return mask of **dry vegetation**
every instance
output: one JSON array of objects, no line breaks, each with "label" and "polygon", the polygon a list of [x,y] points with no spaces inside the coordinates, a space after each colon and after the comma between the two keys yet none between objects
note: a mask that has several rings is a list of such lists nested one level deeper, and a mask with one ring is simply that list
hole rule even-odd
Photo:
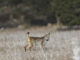
[{"label": "dry vegetation", "polygon": [[79,50],[80,46],[80,42],[79,44],[80,40],[79,42],[80,37],[78,36],[80,36],[80,32],[79,30],[75,31],[74,30],[72,31],[58,31],[54,33],[52,32],[50,36],[50,41],[46,42],[45,48],[46,46],[45,52],[39,47],[41,46],[37,46],[37,48],[33,48],[32,51],[27,50],[25,53],[24,47],[26,43],[27,38],[26,37],[26,32],[30,31],[32,36],[41,36],[50,31],[54,31],[54,30],[53,26],[51,29],[51,27],[49,28],[45,27],[35,28],[37,27],[26,30],[19,30],[21,31],[15,30],[8,30],[1,32],[0,33],[0,60],[79,60],[80,52]]}]

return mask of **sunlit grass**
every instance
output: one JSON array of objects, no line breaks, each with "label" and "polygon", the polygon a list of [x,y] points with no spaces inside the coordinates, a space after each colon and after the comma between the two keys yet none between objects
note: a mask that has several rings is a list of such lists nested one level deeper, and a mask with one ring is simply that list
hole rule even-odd
[{"label": "sunlit grass", "polygon": [[[75,49],[74,44],[73,46],[72,41],[74,41],[76,40],[71,38],[78,38],[79,38],[80,32],[80,31],[69,31],[59,32],[51,33],[50,37],[50,41],[48,42],[46,42],[45,49],[45,51],[43,51],[41,47],[40,48],[40,44],[37,48],[34,47],[31,52],[30,50],[29,52],[28,48],[26,52],[25,53],[24,47],[26,43],[27,38],[26,37],[26,33],[28,30],[26,31],[20,31],[6,32],[2,32],[0,35],[0,60],[73,60],[73,56],[75,56],[74,54],[76,53],[72,50]],[[34,35],[34,32],[36,37],[37,36],[45,35],[44,34],[48,31],[46,31],[43,33],[41,33],[41,31],[43,32],[42,29],[39,33],[39,31],[35,30],[37,31],[34,30],[31,30],[32,34],[31,32],[31,35]],[[77,40],[78,43],[78,39]]]}]

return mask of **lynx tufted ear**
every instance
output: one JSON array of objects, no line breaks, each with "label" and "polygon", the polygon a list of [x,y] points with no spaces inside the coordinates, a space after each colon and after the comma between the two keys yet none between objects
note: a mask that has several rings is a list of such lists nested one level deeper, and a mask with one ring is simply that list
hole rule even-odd
[{"label": "lynx tufted ear", "polygon": [[49,32],[45,35],[50,35],[50,32]]},{"label": "lynx tufted ear", "polygon": [[50,34],[50,33],[51,32],[47,33]]}]

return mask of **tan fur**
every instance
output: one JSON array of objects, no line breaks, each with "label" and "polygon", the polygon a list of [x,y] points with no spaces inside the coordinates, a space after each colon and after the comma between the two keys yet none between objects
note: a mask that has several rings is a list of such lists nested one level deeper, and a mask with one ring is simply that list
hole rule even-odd
[{"label": "tan fur", "polygon": [[[49,40],[49,37],[50,33],[47,34],[41,37],[31,37],[28,33],[27,35],[27,39],[28,37],[27,43],[25,47],[25,52],[27,47],[28,48],[29,47],[30,52],[33,46],[33,43],[36,42],[41,42],[41,45],[44,51],[44,41],[47,39],[45,39],[48,35],[48,39],[46,40]],[[30,44],[30,48],[29,46]]]}]

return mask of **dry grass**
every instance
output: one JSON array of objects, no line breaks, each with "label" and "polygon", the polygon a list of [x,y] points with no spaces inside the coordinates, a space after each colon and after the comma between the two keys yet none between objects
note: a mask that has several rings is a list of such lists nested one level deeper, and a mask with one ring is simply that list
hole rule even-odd
[{"label": "dry grass", "polygon": [[73,31],[75,30],[71,31],[57,32],[54,33],[52,32],[50,36],[50,41],[46,43],[45,48],[46,46],[45,52],[43,51],[42,50],[39,45],[36,49],[34,48],[33,47],[32,51],[27,50],[25,53],[24,48],[24,47],[26,43],[27,38],[26,37],[26,32],[29,31],[30,31],[32,36],[39,36],[43,35],[49,31],[53,31],[53,29],[53,28],[50,29],[42,27],[42,28],[37,29],[39,28],[37,28],[25,30],[15,31],[16,30],[12,31],[7,30],[9,31],[4,31],[0,33],[0,60],[76,60],[76,59],[79,60],[76,58],[75,58],[76,56],[80,56],[79,54],[80,54],[80,51],[78,51],[78,53],[76,53],[74,52],[78,50],[75,50],[77,45],[78,48],[80,48],[79,38],[80,34],[80,31]]}]

